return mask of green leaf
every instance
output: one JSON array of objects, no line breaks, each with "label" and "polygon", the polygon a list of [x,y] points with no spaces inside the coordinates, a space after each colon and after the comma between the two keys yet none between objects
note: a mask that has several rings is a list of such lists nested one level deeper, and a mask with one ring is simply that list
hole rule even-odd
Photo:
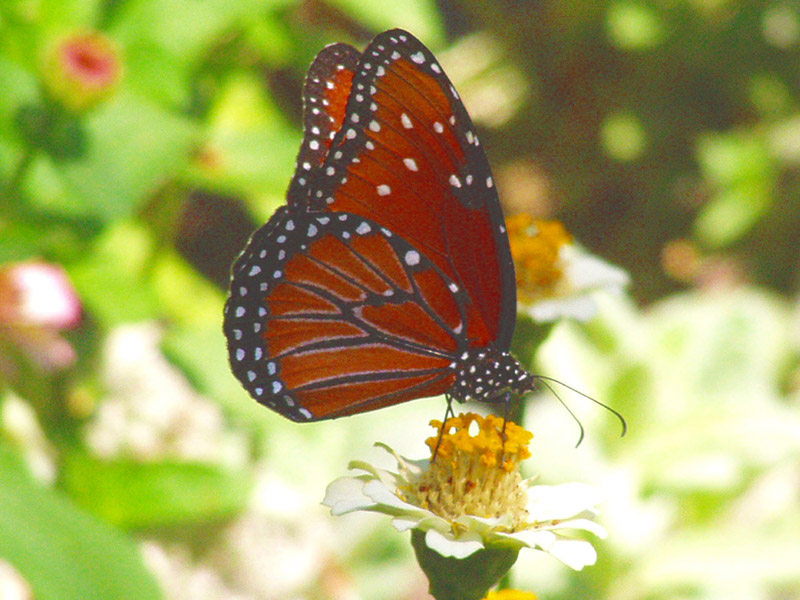
[{"label": "green leaf", "polygon": [[208,160],[194,163],[189,173],[197,177],[198,184],[218,190],[240,195],[259,196],[271,192],[283,199],[295,161],[301,133],[287,124],[274,103],[263,91],[261,84],[253,75],[236,74],[226,81],[209,113],[206,150]]},{"label": "green leaf", "polygon": [[165,179],[173,176],[189,162],[190,149],[196,138],[195,126],[183,117],[131,96],[121,95],[89,116],[83,123],[85,135],[85,152],[75,160],[51,163],[53,169],[61,181],[61,188],[42,185],[40,181],[46,175],[37,169],[33,169],[27,190],[30,197],[42,208],[64,214],[94,217],[107,221],[131,215]]},{"label": "green leaf", "polygon": [[747,132],[734,132],[725,134],[704,136],[698,143],[698,159],[705,176],[719,188],[711,201],[704,206],[695,223],[696,234],[701,241],[711,248],[718,248],[729,245],[744,236],[761,218],[772,204],[773,190],[776,178],[776,168],[765,137]]},{"label": "green leaf", "polygon": [[96,242],[83,261],[69,268],[70,276],[84,302],[95,316],[105,325],[153,318],[161,313],[156,293],[149,281],[149,274],[147,270],[153,250],[153,240],[146,230],[131,223],[124,222],[106,231]]},{"label": "green leaf", "polygon": [[663,19],[654,9],[644,4],[625,1],[612,3],[608,11],[607,22],[608,34],[615,46],[621,49],[634,51],[650,49],[662,43],[666,36]]},{"label": "green leaf", "polygon": [[108,599],[147,600],[162,598],[159,588],[144,566],[135,544],[121,533],[74,506],[59,493],[46,488],[31,478],[19,457],[0,438],[0,557],[12,564],[29,583],[37,600],[104,600]]},{"label": "green leaf", "polygon": [[758,180],[744,182],[728,187],[717,194],[700,211],[695,222],[696,236],[709,248],[720,248],[730,245],[748,233],[759,221],[772,205],[772,183]]},{"label": "green leaf", "polygon": [[725,134],[706,135],[699,140],[697,147],[698,160],[704,173],[707,178],[721,185],[726,185],[747,180],[767,178],[774,169],[767,142],[762,136],[753,134],[749,132],[733,132]]},{"label": "green leaf", "polygon": [[264,10],[286,5],[289,0],[244,0],[233,2],[226,0],[134,0],[121,3],[110,33],[125,47],[128,67],[127,81],[137,92],[156,100],[179,104],[185,102],[191,87],[190,80],[199,61],[205,58],[211,47],[226,31],[234,30],[240,20],[251,17]]},{"label": "green leaf", "polygon": [[369,26],[375,31],[380,31],[396,27],[405,28],[433,48],[444,39],[438,9],[436,3],[430,0],[413,0],[402,2],[393,2],[383,3],[370,0],[333,0],[332,4],[352,15]]},{"label": "green leaf", "polygon": [[74,453],[65,458],[62,483],[76,502],[105,520],[124,528],[140,528],[178,525],[218,520],[232,517],[244,508],[249,498],[252,482],[248,473],[210,464],[169,461],[146,463],[129,459],[101,460],[86,454]]}]

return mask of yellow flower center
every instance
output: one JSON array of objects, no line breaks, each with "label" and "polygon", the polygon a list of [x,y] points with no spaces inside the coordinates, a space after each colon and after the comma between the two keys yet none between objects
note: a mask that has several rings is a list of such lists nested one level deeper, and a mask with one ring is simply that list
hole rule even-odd
[{"label": "yellow flower center", "polygon": [[561,281],[563,273],[559,258],[561,247],[572,242],[572,237],[559,221],[534,220],[530,214],[518,214],[506,219],[511,250],[517,274],[517,284],[521,301],[529,303],[542,298],[554,295],[557,284]]},{"label": "yellow flower center", "polygon": [[[408,502],[424,508],[452,522],[464,515],[492,518],[508,516],[511,520],[510,532],[524,527],[527,520],[527,493],[517,464],[530,456],[528,446],[533,434],[509,421],[505,421],[505,442],[503,438],[503,419],[492,415],[484,418],[477,414],[467,413],[448,419],[444,426],[439,420],[430,423],[440,432],[426,441],[432,452],[439,446],[435,459],[427,470],[406,489]],[[473,435],[471,429],[477,430]]]},{"label": "yellow flower center", "polygon": [[537,600],[537,596],[533,593],[509,589],[494,591],[490,591],[484,600]]}]

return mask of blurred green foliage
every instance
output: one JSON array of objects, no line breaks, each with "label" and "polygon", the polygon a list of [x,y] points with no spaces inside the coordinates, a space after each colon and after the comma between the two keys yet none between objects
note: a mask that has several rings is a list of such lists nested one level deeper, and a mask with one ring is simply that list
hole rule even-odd
[{"label": "blurred green foliage", "polygon": [[[163,596],[136,546],[144,535],[187,544],[199,556],[220,528],[247,511],[263,462],[283,480],[321,500],[323,486],[374,441],[423,440],[425,419],[439,416],[437,402],[303,428],[283,421],[249,400],[229,373],[220,322],[229,266],[251,232],[282,203],[301,138],[299,99],[305,68],[326,42],[349,41],[360,47],[381,30],[399,26],[412,31],[438,53],[480,127],[507,209],[561,218],[582,244],[629,270],[638,307],[618,301],[587,327],[559,326],[540,354],[546,372],[595,395],[627,415],[631,435],[617,442],[599,414],[581,412],[591,439],[577,451],[570,450],[570,424],[554,402],[538,403],[529,418],[537,437],[532,468],[548,481],[591,480],[612,490],[608,508],[609,540],[599,548],[600,566],[569,575],[544,560],[516,568],[515,577],[551,598],[800,598],[798,482],[798,369],[797,294],[800,213],[800,6],[783,0],[538,2],[310,0],[8,0],[0,4],[0,264],[39,258],[64,266],[84,305],[82,326],[64,334],[77,352],[77,362],[65,371],[49,372],[0,338],[0,353],[15,369],[0,372],[0,408],[20,400],[35,413],[54,471],[48,486],[30,476],[25,462],[34,444],[15,433],[7,413],[0,431],[0,556],[24,576],[37,598],[155,598]],[[225,427],[247,440],[239,461],[181,456],[179,451],[144,455],[129,448],[102,457],[86,434],[113,393],[107,349],[113,332],[130,323],[159,323],[159,347],[190,390],[220,408]],[[408,549],[385,531],[347,541],[345,527],[334,558],[318,566],[299,589],[310,597],[336,597],[324,575],[333,569],[355,578],[364,598],[411,598],[418,583]],[[48,56],[61,38],[97,31],[113,43],[122,78],[94,105],[77,112],[47,84]],[[532,344],[523,330],[514,347]]]}]

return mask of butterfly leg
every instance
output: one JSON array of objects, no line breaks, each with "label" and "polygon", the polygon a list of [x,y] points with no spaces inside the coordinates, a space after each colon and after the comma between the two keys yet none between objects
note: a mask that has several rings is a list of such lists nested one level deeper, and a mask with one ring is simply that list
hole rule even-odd
[{"label": "butterfly leg", "polygon": [[448,418],[455,416],[452,407],[452,403],[453,399],[450,395],[446,395],[447,405],[445,413],[440,430],[438,438],[437,443],[431,457],[431,463],[435,462],[443,437],[447,423]]},{"label": "butterfly leg", "polygon": [[500,462],[499,463],[500,467],[502,468],[505,458],[504,454],[505,444],[507,440],[506,429],[506,425],[509,419],[511,400],[511,391],[506,391],[503,396],[503,407],[504,405],[503,424],[501,434],[502,446]]}]

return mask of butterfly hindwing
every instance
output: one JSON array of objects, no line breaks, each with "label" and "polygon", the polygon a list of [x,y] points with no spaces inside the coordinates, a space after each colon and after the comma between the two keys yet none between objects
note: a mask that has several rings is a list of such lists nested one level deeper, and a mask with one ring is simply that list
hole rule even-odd
[{"label": "butterfly hindwing", "polygon": [[451,357],[465,349],[466,294],[427,257],[381,225],[354,214],[293,213],[284,207],[254,237],[235,265],[230,297],[226,309],[225,328],[234,373],[257,400],[292,419],[305,421],[350,414],[444,392],[452,385]]}]

